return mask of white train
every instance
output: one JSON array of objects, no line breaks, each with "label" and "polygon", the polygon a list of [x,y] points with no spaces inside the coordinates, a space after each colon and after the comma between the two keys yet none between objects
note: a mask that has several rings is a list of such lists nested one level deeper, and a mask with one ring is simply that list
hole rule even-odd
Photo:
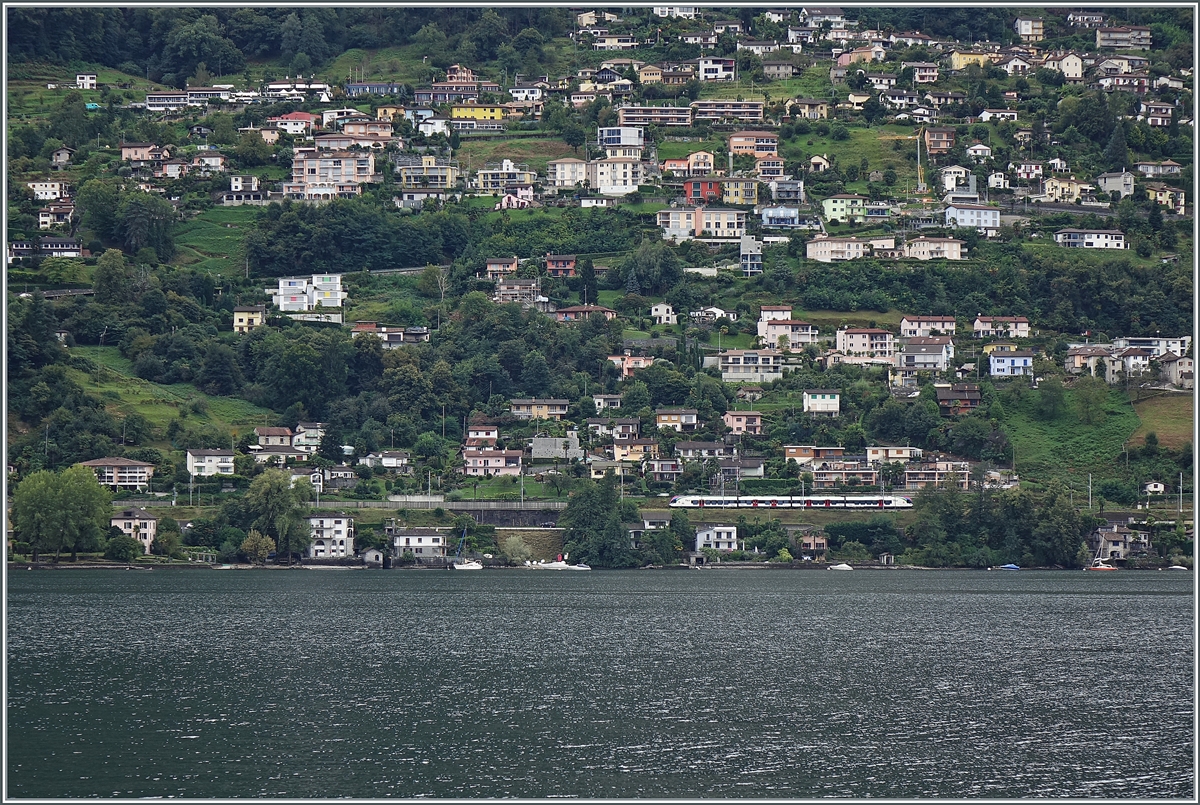
[{"label": "white train", "polygon": [[846,509],[908,509],[914,507],[911,498],[899,496],[886,495],[774,496],[735,496],[680,495],[672,497],[668,505],[674,508],[741,508],[764,509],[782,508],[797,509],[831,508]]}]

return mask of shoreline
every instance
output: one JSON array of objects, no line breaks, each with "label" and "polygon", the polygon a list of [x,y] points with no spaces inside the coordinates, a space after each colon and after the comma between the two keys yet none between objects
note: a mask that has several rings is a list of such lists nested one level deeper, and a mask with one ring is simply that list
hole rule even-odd
[{"label": "shoreline", "polygon": [[[359,571],[384,569],[377,566],[355,565],[298,564],[288,565],[254,565],[243,563],[221,564],[196,563],[152,564],[129,564],[86,562],[40,562],[8,561],[8,570],[135,570],[139,571],[164,570],[268,570],[276,571],[297,570],[344,570]],[[717,563],[709,565],[682,565],[623,568],[619,570],[660,570],[664,571],[703,570],[823,571],[830,569],[831,564],[804,563],[800,564],[775,564],[762,562],[758,563]],[[874,571],[932,571],[983,572],[997,570],[997,568],[943,567],[930,567],[914,565],[853,564],[853,570]],[[413,566],[386,568],[390,571],[439,571],[452,570],[448,565],[443,567]],[[1052,571],[1077,572],[1085,568],[1037,567],[1023,567],[1020,571]],[[1155,566],[1118,569],[1132,572],[1166,570],[1173,566],[1164,562]],[[522,566],[484,566],[485,571],[524,571],[528,569]],[[608,568],[592,568],[596,570],[616,570]],[[1193,568],[1186,568],[1187,572],[1193,572]]]}]

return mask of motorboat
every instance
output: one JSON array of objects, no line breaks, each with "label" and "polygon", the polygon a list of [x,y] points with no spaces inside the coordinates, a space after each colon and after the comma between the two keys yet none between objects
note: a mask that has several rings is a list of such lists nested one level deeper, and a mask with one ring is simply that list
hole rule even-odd
[{"label": "motorboat", "polygon": [[1177,570],[1188,571],[1189,568],[1179,565],[1173,565],[1168,568],[1168,570]]},{"label": "motorboat", "polygon": [[996,568],[999,570],[1016,571],[1020,569],[1018,565],[1010,563],[1008,564],[1002,565]]},{"label": "motorboat", "polygon": [[852,566],[846,563],[839,563],[828,567],[828,570],[833,571],[851,571],[853,570]]},{"label": "motorboat", "polygon": [[526,567],[537,570],[591,571],[590,566],[582,563],[568,564],[569,555],[559,555],[555,560],[551,561],[542,560],[537,562],[526,561]]},{"label": "motorboat", "polygon": [[1119,568],[1106,564],[1102,558],[1097,558],[1093,560],[1092,565],[1084,569],[1086,570],[1095,571],[1115,571]]}]

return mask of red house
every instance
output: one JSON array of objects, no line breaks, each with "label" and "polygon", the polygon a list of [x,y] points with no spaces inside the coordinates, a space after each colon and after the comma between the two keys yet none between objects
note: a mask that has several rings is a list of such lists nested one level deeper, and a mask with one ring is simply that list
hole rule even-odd
[{"label": "red house", "polygon": [[548,276],[553,277],[574,277],[576,274],[576,255],[560,255],[546,254],[546,271]]},{"label": "red house", "polygon": [[721,181],[710,178],[694,178],[684,182],[685,199],[693,203],[700,203],[710,200],[720,200],[722,196]]}]

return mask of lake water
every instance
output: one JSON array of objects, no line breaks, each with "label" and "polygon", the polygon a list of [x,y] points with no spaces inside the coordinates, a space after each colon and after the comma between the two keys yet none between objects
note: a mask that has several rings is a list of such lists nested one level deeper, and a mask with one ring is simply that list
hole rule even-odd
[{"label": "lake water", "polygon": [[526,572],[93,570],[8,573],[8,797],[673,797],[1083,797],[1192,798],[1194,782],[1194,600],[1190,572],[1069,572],[861,571],[846,573],[739,570],[536,573]]}]

